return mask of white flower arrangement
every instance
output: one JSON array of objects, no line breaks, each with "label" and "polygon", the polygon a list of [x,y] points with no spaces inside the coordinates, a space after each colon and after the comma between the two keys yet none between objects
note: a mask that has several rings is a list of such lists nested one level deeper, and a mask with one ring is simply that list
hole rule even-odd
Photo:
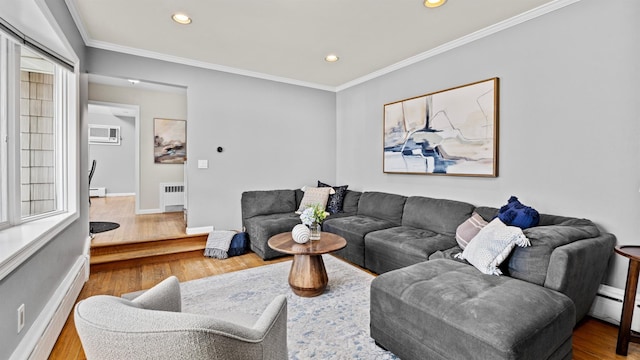
[{"label": "white flower arrangement", "polygon": [[329,214],[329,213],[324,210],[319,204],[315,204],[305,209],[300,216],[301,221],[305,225],[310,226],[314,223],[321,224]]}]

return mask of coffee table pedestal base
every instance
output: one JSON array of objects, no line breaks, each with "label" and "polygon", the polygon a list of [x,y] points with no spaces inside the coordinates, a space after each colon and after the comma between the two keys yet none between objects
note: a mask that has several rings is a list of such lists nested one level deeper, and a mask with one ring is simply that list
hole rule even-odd
[{"label": "coffee table pedestal base", "polygon": [[295,294],[302,297],[314,297],[322,294],[326,288],[328,282],[328,278],[322,257],[322,255],[294,255],[292,264],[289,275],[289,284]]}]

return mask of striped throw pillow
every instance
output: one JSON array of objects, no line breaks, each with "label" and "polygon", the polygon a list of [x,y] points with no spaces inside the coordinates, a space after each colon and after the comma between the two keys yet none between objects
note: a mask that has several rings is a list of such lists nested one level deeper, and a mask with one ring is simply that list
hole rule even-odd
[{"label": "striped throw pillow", "polygon": [[460,248],[464,250],[468,244],[479,232],[483,228],[488,224],[478,213],[474,212],[471,217],[461,224],[460,224],[456,230],[456,240]]}]

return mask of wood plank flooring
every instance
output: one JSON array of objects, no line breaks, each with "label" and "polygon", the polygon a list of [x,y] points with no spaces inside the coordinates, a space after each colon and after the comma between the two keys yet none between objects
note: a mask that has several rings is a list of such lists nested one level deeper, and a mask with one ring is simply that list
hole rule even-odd
[{"label": "wood plank flooring", "polygon": [[[167,262],[125,267],[106,271],[92,273],[81,293],[78,300],[99,294],[107,294],[118,296],[130,292],[149,288],[168,276],[173,275],[177,276],[181,282],[219,274],[261,266],[290,259],[287,257],[271,261],[264,261],[252,252],[241,256],[223,260],[211,259],[200,256],[171,260]],[[640,360],[640,344],[630,344],[628,356],[616,356],[615,351],[618,327],[593,318],[588,317],[574,329],[573,344],[573,355],[575,360],[596,360],[619,359]],[[74,326],[72,314],[70,315],[49,359],[79,360],[86,359]],[[106,218],[105,221],[114,221]]]},{"label": "wood plank flooring", "polygon": [[135,196],[124,196],[122,197],[113,197],[91,198],[90,215],[90,221],[105,221],[119,223],[120,227],[114,230],[96,234],[92,241],[92,246],[110,245],[116,243],[126,243],[175,238],[186,236],[186,230],[182,212],[176,212],[153,214],[135,215]]}]

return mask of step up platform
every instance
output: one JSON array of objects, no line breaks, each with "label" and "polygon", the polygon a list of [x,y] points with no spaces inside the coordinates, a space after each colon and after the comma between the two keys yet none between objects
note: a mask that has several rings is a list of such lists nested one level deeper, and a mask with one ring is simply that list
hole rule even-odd
[{"label": "step up platform", "polygon": [[105,271],[125,267],[135,266],[197,256],[202,256],[206,245],[208,234],[200,234],[196,235],[185,235],[184,237],[123,243],[92,245],[90,252],[91,254],[90,262],[91,272]]}]

